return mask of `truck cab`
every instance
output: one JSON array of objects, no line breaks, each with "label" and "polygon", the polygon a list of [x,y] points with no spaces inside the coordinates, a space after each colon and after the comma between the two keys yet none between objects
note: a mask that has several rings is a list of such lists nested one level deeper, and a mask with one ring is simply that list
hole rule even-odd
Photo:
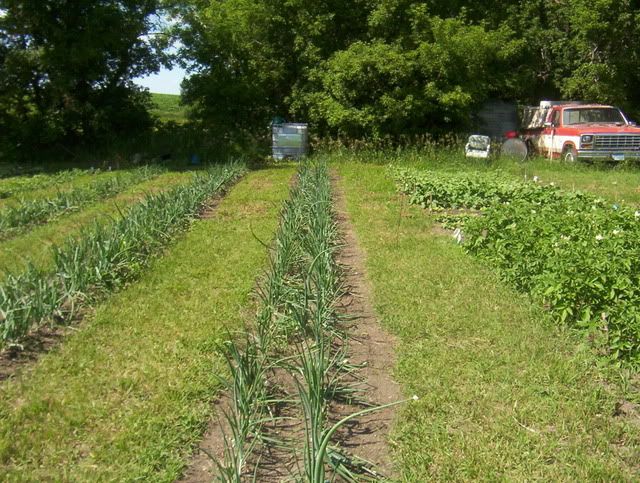
[{"label": "truck cab", "polygon": [[566,161],[575,161],[579,159],[603,159],[617,161],[640,159],[640,128],[626,118],[620,109],[613,106],[595,104],[561,103],[555,104],[544,100],[539,107],[529,109],[534,110],[528,114],[528,123],[523,131],[523,138],[529,147],[550,158],[560,158]]}]

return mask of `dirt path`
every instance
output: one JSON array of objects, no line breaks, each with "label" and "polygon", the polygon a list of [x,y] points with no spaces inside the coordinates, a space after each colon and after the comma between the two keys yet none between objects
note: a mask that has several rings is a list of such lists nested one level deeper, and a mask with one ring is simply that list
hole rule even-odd
[{"label": "dirt path", "polygon": [[[224,461],[224,433],[229,433],[229,427],[222,417],[211,420],[197,450],[193,456],[182,476],[183,477],[177,481],[185,483],[209,483],[215,480],[218,471],[215,461]],[[221,415],[225,410],[229,410],[230,404],[228,395],[224,393],[212,404],[212,413]]]},{"label": "dirt path", "polygon": [[[384,404],[399,400],[401,396],[400,386],[391,376],[396,363],[395,349],[396,341],[394,337],[383,329],[378,322],[372,303],[372,292],[368,280],[365,265],[365,256],[360,247],[346,208],[346,202],[337,173],[332,173],[332,182],[337,220],[344,246],[338,253],[338,262],[344,269],[345,294],[340,301],[339,311],[352,319],[349,325],[350,344],[349,349],[350,362],[364,365],[358,375],[363,378],[362,385],[368,404]],[[392,407],[365,416],[352,421],[340,434],[341,445],[353,455],[373,463],[380,474],[391,478],[394,474],[387,438],[397,409]],[[353,406],[334,405],[334,417],[341,416],[355,412]]]},{"label": "dirt path", "polygon": [[[331,403],[329,418],[334,422],[367,406],[393,402],[401,398],[400,388],[391,375],[396,362],[395,351],[395,339],[380,327],[373,309],[371,291],[366,275],[364,255],[360,248],[346,210],[345,198],[334,173],[332,180],[337,221],[343,245],[338,254],[337,261],[343,269],[344,294],[339,301],[338,312],[347,318],[345,329],[349,332],[349,359],[353,364],[362,366],[357,375],[363,396],[361,404]],[[252,460],[258,459],[257,480],[263,482],[290,481],[299,471],[298,467],[303,464],[301,451],[304,437],[301,409],[295,405],[285,404],[276,409],[276,416],[285,417],[264,427],[267,436],[286,442],[299,451],[275,447],[257,451]],[[395,408],[388,408],[351,421],[339,431],[336,441],[348,454],[372,463],[379,477],[393,477],[394,473],[387,438],[395,413]],[[228,432],[224,422],[216,418],[211,421],[198,450],[191,461],[180,482],[189,483],[201,483],[213,481],[217,473],[217,467],[212,458],[222,461],[224,457],[223,431]],[[295,387],[286,371],[278,370],[269,376],[271,384],[283,391],[283,399],[295,397]],[[221,408],[229,407],[228,395],[221,395],[211,412],[219,414]],[[254,464],[250,464],[246,474],[250,480],[256,470]]]}]

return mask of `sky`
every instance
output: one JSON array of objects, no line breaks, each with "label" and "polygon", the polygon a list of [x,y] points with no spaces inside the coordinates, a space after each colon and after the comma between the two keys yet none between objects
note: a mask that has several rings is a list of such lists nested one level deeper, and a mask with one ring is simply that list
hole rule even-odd
[{"label": "sky", "polygon": [[134,82],[139,85],[148,88],[152,93],[173,94],[180,94],[180,84],[186,74],[185,70],[178,67],[175,67],[171,70],[163,68],[160,72],[146,77],[134,79]]}]

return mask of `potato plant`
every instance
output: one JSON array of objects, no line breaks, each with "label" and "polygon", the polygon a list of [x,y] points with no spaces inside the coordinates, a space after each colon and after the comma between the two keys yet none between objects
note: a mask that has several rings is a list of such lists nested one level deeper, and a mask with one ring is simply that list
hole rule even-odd
[{"label": "potato plant", "polygon": [[400,190],[409,195],[412,203],[427,207],[442,208],[483,209],[483,216],[466,218],[463,222],[464,248],[467,252],[483,258],[499,269],[503,279],[519,290],[526,292],[546,308],[555,321],[586,330],[604,355],[617,363],[640,367],[640,217],[640,213],[625,206],[611,205],[594,196],[579,192],[566,192],[555,187],[498,178],[490,185],[490,175],[478,174],[444,175],[400,169],[397,173]]},{"label": "potato plant", "polygon": [[564,196],[559,188],[553,185],[543,185],[532,182],[521,182],[499,172],[485,173],[472,172],[468,173],[446,173],[422,172],[405,168],[391,168],[391,172],[396,181],[399,191],[407,195],[411,203],[434,210],[447,209],[464,209],[483,210],[497,203],[509,203],[515,200],[526,200],[539,203],[549,203],[557,201]]}]

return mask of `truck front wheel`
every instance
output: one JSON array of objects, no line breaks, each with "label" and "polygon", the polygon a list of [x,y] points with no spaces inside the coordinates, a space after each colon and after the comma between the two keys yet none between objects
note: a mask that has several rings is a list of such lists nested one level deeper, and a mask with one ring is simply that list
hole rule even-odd
[{"label": "truck front wheel", "polygon": [[562,160],[565,162],[572,163],[577,161],[578,159],[577,153],[576,149],[572,146],[568,146],[566,147],[565,147],[562,153]]}]

